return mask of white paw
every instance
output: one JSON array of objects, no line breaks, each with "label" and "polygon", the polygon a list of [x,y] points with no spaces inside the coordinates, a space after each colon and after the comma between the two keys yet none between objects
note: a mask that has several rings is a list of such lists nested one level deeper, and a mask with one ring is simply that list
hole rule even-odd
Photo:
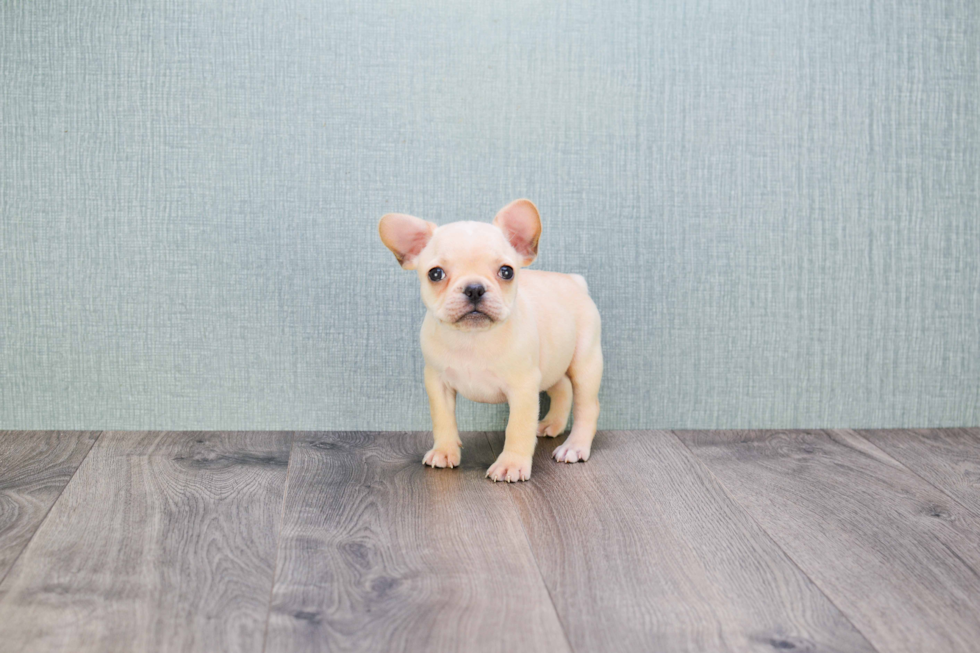
[{"label": "white paw", "polygon": [[552,456],[557,462],[572,463],[587,461],[590,455],[591,443],[583,445],[568,440],[554,450]]},{"label": "white paw", "polygon": [[528,480],[531,473],[532,461],[532,457],[523,457],[506,451],[501,453],[495,462],[490,467],[487,472],[486,476],[496,482],[501,481],[512,482]]},{"label": "white paw", "polygon": [[423,458],[423,464],[437,468],[453,468],[459,466],[461,458],[461,450],[459,446],[453,447],[435,447],[429,450]]},{"label": "white paw", "polygon": [[568,421],[560,422],[555,418],[550,418],[546,418],[538,423],[537,434],[540,437],[555,437],[564,432]]}]

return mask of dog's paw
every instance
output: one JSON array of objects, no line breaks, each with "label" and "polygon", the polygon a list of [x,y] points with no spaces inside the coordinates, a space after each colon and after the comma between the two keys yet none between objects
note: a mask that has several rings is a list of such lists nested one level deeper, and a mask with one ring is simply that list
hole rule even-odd
[{"label": "dog's paw", "polygon": [[531,473],[532,461],[532,457],[525,457],[504,451],[490,467],[487,472],[486,476],[496,482],[501,481],[512,482],[528,480]]},{"label": "dog's paw", "polygon": [[555,418],[548,418],[546,415],[546,418],[538,423],[537,433],[538,437],[555,437],[564,432],[567,425],[567,420],[564,422],[559,422],[559,420]]},{"label": "dog's paw", "polygon": [[587,461],[590,455],[591,443],[586,445],[577,444],[569,439],[553,451],[552,456],[557,462],[572,463]]},{"label": "dog's paw", "polygon": [[459,446],[452,446],[450,447],[435,447],[429,450],[423,458],[423,464],[436,468],[453,468],[459,466],[461,458],[461,450]]}]

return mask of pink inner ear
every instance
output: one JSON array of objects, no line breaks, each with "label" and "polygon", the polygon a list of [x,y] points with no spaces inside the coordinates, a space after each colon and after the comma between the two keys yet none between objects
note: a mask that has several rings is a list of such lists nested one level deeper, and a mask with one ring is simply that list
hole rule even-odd
[{"label": "pink inner ear", "polygon": [[520,230],[513,225],[506,225],[501,228],[508,240],[517,252],[523,256],[534,256],[536,253],[536,249],[532,243],[532,239],[524,232]]},{"label": "pink inner ear", "polygon": [[536,207],[529,200],[518,200],[508,205],[498,213],[493,222],[500,228],[516,251],[524,257],[532,259],[536,257],[541,228],[539,216]]},{"label": "pink inner ear", "polygon": [[395,231],[394,237],[399,244],[403,259],[408,259],[416,257],[424,248],[428,241],[430,236],[428,229],[420,229],[412,225],[404,224],[406,225],[398,225]]},{"label": "pink inner ear", "polygon": [[434,225],[413,216],[401,214],[390,214],[384,218],[381,229],[382,238],[387,246],[394,252],[400,263],[408,262],[415,258],[424,248],[431,237]]}]

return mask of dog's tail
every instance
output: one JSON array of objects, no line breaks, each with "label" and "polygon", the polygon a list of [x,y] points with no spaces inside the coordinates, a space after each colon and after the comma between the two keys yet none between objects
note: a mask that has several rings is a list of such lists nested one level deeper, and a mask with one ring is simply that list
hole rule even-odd
[{"label": "dog's tail", "polygon": [[587,283],[585,279],[582,275],[576,274],[570,274],[573,280],[588,294],[589,291]]}]

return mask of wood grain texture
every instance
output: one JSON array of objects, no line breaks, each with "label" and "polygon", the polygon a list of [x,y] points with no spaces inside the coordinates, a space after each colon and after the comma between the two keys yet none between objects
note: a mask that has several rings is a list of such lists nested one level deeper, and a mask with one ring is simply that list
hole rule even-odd
[{"label": "wood grain texture", "polygon": [[859,434],[896,459],[911,470],[959,502],[980,517],[980,428],[950,428],[940,429],[860,430]]},{"label": "wood grain texture", "polygon": [[289,452],[289,433],[142,433],[104,432],[0,587],[0,641],[4,650],[73,651],[260,651],[274,570],[275,551]]},{"label": "wood grain texture", "polygon": [[294,444],[266,650],[272,651],[568,651],[566,640],[538,573],[510,495],[514,487],[487,481],[483,475],[495,458],[483,434],[465,434],[462,467],[452,470],[429,469],[420,463],[432,436],[426,433],[357,433],[302,434]]},{"label": "wood grain texture", "polygon": [[5,577],[11,566],[24,548],[98,437],[99,432],[63,431],[0,431],[0,582]]},{"label": "wood grain texture", "polygon": [[849,431],[774,431],[766,432],[678,432],[679,436],[712,471],[734,498],[754,518],[881,651],[927,652],[976,651],[980,632],[980,520],[943,493],[911,472],[872,444]]},{"label": "wood grain texture", "polygon": [[[521,513],[535,555],[574,650],[581,651],[767,651],[784,650],[871,651],[869,643],[756,524],[727,496],[722,487],[670,432],[599,432],[591,460],[584,464],[564,465],[548,459],[555,441],[540,442],[531,482],[509,489]],[[500,436],[491,435],[495,447],[501,447]]]}]

